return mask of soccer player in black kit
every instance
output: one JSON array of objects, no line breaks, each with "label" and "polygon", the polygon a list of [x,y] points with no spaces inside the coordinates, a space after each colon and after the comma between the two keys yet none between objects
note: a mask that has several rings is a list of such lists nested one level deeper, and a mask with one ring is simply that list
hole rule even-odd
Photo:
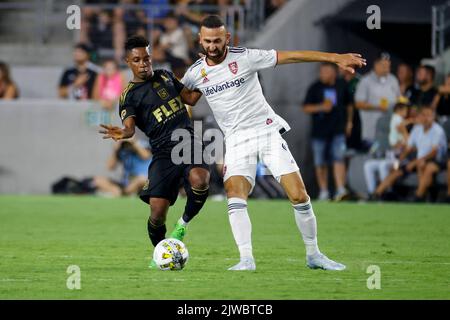
[{"label": "soccer player in black kit", "polygon": [[[148,47],[149,43],[145,38],[138,36],[132,36],[125,43],[126,57],[126,62],[132,71],[134,77],[120,96],[119,107],[120,115],[124,128],[108,125],[100,125],[103,129],[99,131],[105,139],[111,138],[116,141],[129,138],[135,134],[135,125],[148,136],[154,157],[148,171],[148,181],[140,193],[140,198],[150,206],[150,216],[148,220],[148,234],[154,247],[165,238],[166,230],[165,222],[169,207],[175,203],[182,182],[187,195],[187,200],[184,212],[169,237],[183,240],[187,225],[200,210],[208,197],[209,181],[208,165],[204,163],[202,156],[201,163],[194,163],[194,150],[204,150],[201,138],[195,137],[190,118],[184,103],[189,104],[193,101],[187,90],[183,90],[184,86],[176,79],[172,73],[164,70],[153,70]],[[177,146],[177,150],[190,150],[190,163],[175,164],[171,159],[172,149],[180,143],[186,144]],[[183,129],[190,133],[191,141],[172,141],[172,133],[178,129]],[[150,264],[150,268],[156,268],[153,259]],[[181,148],[191,143],[190,148]]]}]

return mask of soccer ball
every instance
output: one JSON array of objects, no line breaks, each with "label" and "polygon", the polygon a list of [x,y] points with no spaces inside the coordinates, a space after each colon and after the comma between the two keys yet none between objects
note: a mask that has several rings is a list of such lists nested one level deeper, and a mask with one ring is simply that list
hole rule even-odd
[{"label": "soccer ball", "polygon": [[156,264],[160,270],[179,270],[183,269],[188,260],[189,256],[188,250],[183,242],[179,240],[172,238],[161,240],[154,249],[153,258]]}]

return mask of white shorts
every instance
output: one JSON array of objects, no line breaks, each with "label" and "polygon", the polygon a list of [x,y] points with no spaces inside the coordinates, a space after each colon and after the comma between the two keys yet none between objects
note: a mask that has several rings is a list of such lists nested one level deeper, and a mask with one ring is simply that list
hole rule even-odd
[{"label": "white shorts", "polygon": [[268,169],[277,181],[280,182],[281,176],[290,173],[299,171],[297,164],[290,151],[286,142],[278,132],[273,130],[257,134],[246,131],[239,131],[234,133],[228,137],[225,142],[226,149],[224,161],[224,181],[233,176],[245,176],[251,185],[253,190],[258,162],[262,162]]}]

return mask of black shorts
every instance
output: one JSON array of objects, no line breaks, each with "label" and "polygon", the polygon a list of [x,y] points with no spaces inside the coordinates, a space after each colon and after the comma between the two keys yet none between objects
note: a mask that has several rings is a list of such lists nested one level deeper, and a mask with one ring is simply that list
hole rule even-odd
[{"label": "black shorts", "polygon": [[[447,166],[448,165],[444,162],[438,162],[437,160],[433,159],[429,159],[425,161],[427,162],[425,163],[433,163],[438,166],[439,170],[445,170]],[[406,168],[409,162],[401,165],[399,169],[402,171],[404,176],[406,176],[411,173],[406,170]],[[415,168],[413,172],[415,172],[417,171]]]},{"label": "black shorts", "polygon": [[184,188],[190,186],[188,178],[191,169],[197,167],[203,168],[209,171],[209,167],[206,163],[196,164],[174,164],[170,157],[157,157],[152,160],[148,170],[148,179],[146,184],[140,192],[139,196],[141,200],[148,204],[151,197],[152,198],[163,198],[169,200],[171,206],[176,202],[180,187],[184,184]]}]

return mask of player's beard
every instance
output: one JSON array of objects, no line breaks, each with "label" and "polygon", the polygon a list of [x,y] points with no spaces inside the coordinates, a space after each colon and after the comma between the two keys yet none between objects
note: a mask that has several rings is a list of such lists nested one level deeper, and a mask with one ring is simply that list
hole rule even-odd
[{"label": "player's beard", "polygon": [[222,61],[225,54],[226,48],[226,43],[221,49],[217,48],[216,49],[214,52],[214,55],[211,55],[202,45],[203,52],[209,60],[210,60],[216,63],[220,63]]}]

